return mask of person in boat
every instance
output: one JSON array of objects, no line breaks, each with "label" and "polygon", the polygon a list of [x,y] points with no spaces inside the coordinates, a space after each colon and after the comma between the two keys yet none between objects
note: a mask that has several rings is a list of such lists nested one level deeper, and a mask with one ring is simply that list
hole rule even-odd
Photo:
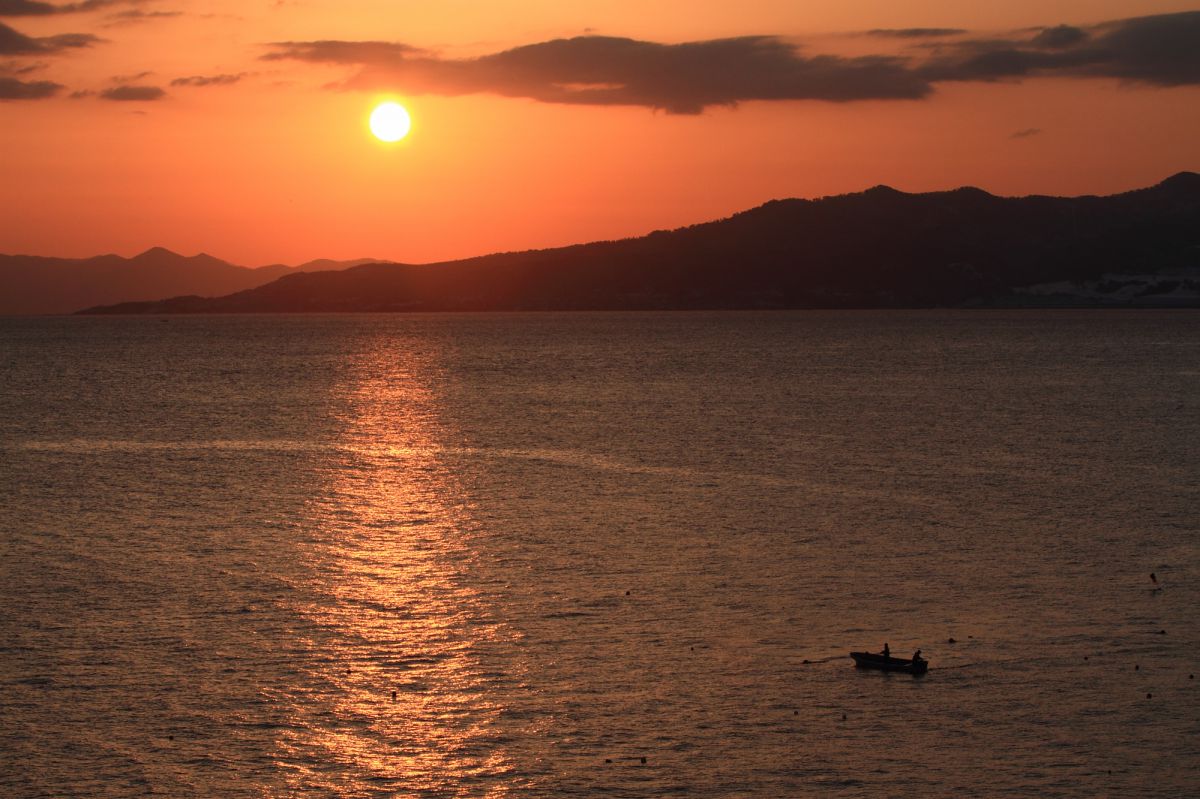
[{"label": "person in boat", "polygon": [[921,650],[917,649],[912,657],[912,662],[914,666],[915,666],[922,662],[921,654]]},{"label": "person in boat", "polygon": [[890,649],[889,645],[886,641],[885,643],[882,654],[885,660],[890,657]]}]

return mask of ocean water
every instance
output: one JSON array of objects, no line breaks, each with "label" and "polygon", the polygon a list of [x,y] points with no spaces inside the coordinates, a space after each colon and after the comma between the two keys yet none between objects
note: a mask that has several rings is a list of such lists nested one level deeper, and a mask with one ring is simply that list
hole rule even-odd
[{"label": "ocean water", "polygon": [[[0,319],[0,797],[775,797],[786,796],[1187,797],[1200,787],[1200,314],[1193,312],[975,312],[552,314]],[[846,653],[888,644],[897,655],[921,648],[932,669],[924,678],[856,670]]]}]

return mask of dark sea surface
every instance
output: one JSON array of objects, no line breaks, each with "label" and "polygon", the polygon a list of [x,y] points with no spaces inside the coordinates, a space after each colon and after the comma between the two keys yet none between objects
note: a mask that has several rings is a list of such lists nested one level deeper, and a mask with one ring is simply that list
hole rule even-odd
[{"label": "dark sea surface", "polygon": [[[0,319],[0,797],[782,797],[787,796],[1182,797],[1200,795],[1200,586],[1200,312],[962,312],[563,314]],[[846,653],[884,645],[906,657],[919,646],[932,665],[925,678],[856,670]]]}]

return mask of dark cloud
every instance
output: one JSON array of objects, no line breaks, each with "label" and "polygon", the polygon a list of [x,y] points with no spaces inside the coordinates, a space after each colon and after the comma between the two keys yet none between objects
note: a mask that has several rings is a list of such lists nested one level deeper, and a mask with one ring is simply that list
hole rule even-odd
[{"label": "dark cloud", "polygon": [[0,0],[0,16],[32,16],[49,15],[61,12],[57,7],[49,3],[32,0]]},{"label": "dark cloud", "polygon": [[114,101],[156,101],[165,97],[166,93],[162,88],[154,86],[126,85],[103,90],[97,95],[102,99]]},{"label": "dark cloud", "polygon": [[0,0],[0,17],[7,16],[43,16],[92,11],[116,5],[139,5],[146,0],[83,0],[79,2],[56,4],[34,0]]},{"label": "dark cloud", "polygon": [[1015,79],[1044,76],[1078,78],[1107,77],[1166,86],[1200,84],[1200,10],[1127,19],[1084,27],[1061,25],[1030,29],[995,38],[972,37],[955,28],[876,29],[867,35],[922,40],[902,56],[808,56],[780,37],[758,36],[669,44],[593,35],[535,43],[470,59],[453,59],[397,42],[320,40],[276,42],[262,59],[343,65],[358,69],[336,88],[368,90],[387,89],[452,96],[482,92],[554,103],[640,106],[693,115],[713,106],[731,106],[743,101],[811,99],[833,101],[924,98],[937,82]]},{"label": "dark cloud", "polygon": [[1102,27],[1103,34],[1096,39],[1097,61],[1093,68],[1095,74],[1167,85],[1200,84],[1200,11],[1133,19]]},{"label": "dark cloud", "polygon": [[71,33],[39,38],[27,36],[0,22],[0,55],[42,55],[55,53],[70,49],[86,47],[102,40],[89,34],[77,34]]},{"label": "dark cloud", "polygon": [[953,36],[968,33],[967,29],[951,28],[906,28],[902,29],[875,29],[867,31],[868,35],[895,38],[931,38]]},{"label": "dark cloud", "polygon": [[920,71],[930,81],[994,80],[1029,76],[1106,77],[1170,86],[1200,83],[1200,11],[1135,18],[1102,24],[1085,29],[1064,25],[1043,29],[1027,39],[970,40],[940,49]]},{"label": "dark cloud", "polygon": [[1026,129],[1018,130],[1010,135],[1010,138],[1017,139],[1027,138],[1041,134],[1043,131],[1038,128],[1028,128]]},{"label": "dark cloud", "polygon": [[1055,55],[1032,49],[1020,49],[1003,40],[975,40],[955,45],[948,54],[943,49],[921,68],[922,73],[929,81],[991,81],[1007,78],[1023,77],[1039,69],[1048,68],[1054,61]]},{"label": "dark cloud", "polygon": [[29,100],[44,99],[52,97],[62,89],[63,85],[48,81],[39,81],[27,82],[14,78],[0,76],[0,100]]},{"label": "dark cloud", "polygon": [[713,105],[730,105],[749,100],[814,99],[836,101],[921,98],[932,88],[899,58],[879,56],[848,58],[833,56],[802,57],[792,45],[776,37],[760,36],[713,40],[670,45],[615,37],[585,36],[533,44],[473,59],[444,59],[399,43],[326,41],[278,43],[266,58],[355,65],[362,69],[342,86],[359,90],[400,86],[411,92],[456,95],[485,92],[557,103],[644,106],[682,114],[696,114]]},{"label": "dark cloud", "polygon": [[1037,47],[1056,49],[1070,47],[1080,44],[1089,37],[1088,32],[1081,28],[1067,25],[1060,25],[1042,29],[1031,39],[1031,44]]},{"label": "dark cloud", "polygon": [[172,80],[170,86],[189,86],[193,87],[222,86],[231,85],[240,81],[245,76],[245,72],[236,74],[225,74],[210,76],[197,76],[183,77]]}]

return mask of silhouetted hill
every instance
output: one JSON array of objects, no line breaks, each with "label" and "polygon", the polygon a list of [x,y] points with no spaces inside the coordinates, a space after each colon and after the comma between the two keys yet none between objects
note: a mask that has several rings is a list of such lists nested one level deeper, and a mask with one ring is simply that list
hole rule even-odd
[{"label": "silhouetted hill", "polygon": [[305,272],[339,270],[371,263],[391,263],[378,259],[361,258],[342,261],[327,259],[315,259],[293,267],[280,264],[273,264],[266,267],[259,267],[259,269],[281,268],[288,273],[295,272]]},{"label": "silhouetted hill", "polygon": [[[266,285],[217,298],[183,297],[151,303],[126,303],[90,312],[145,313],[458,310],[912,307],[1072,304],[1200,304],[1200,175],[1183,172],[1151,188],[1105,197],[998,197],[974,188],[912,195],[882,186],[862,192],[819,199],[774,201],[723,220],[627,239],[546,250],[499,254],[431,265],[366,265],[337,272],[288,275]],[[1135,276],[1106,295],[1106,275]],[[1068,286],[1065,294],[1047,284]]]},{"label": "silhouetted hill", "polygon": [[281,265],[253,268],[237,266],[205,254],[186,257],[157,246],[129,259],[110,254],[84,259],[72,259],[0,254],[0,314],[41,314],[70,313],[93,305],[132,300],[148,300],[181,294],[220,295],[255,287],[299,270],[337,269],[368,262],[363,260],[347,262],[315,261],[296,267]]}]

